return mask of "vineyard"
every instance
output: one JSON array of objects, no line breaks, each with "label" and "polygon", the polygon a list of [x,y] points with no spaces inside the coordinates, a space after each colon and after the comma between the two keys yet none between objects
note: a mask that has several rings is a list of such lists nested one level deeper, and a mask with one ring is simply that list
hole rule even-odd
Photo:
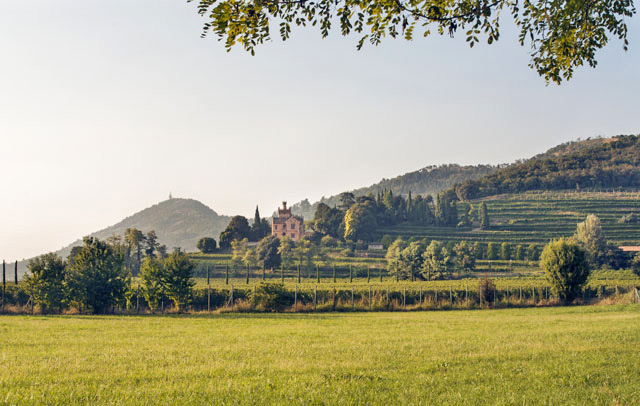
[{"label": "vineyard", "polygon": [[[586,192],[567,191],[561,192],[546,191],[494,196],[485,200],[492,225],[487,230],[466,228],[406,226],[402,225],[379,229],[379,233],[394,236],[425,238],[431,240],[448,241],[491,242],[502,243],[543,245],[551,239],[571,236],[575,230],[576,224],[584,220],[588,214],[596,214],[600,219],[607,239],[621,245],[637,245],[640,239],[640,222],[628,223],[621,222],[622,217],[633,213],[640,214],[640,191]],[[464,215],[465,205],[459,203],[458,207],[460,216]],[[475,206],[478,202],[470,202]]]}]

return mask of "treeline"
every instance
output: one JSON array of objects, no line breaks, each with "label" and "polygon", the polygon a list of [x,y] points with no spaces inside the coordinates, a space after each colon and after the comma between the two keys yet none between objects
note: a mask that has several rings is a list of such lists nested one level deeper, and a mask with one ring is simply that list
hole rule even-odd
[{"label": "treeline", "polygon": [[489,220],[486,204],[482,203],[476,207],[468,203],[463,203],[462,211],[458,209],[457,197],[453,191],[446,191],[438,193],[435,200],[430,196],[413,196],[411,192],[405,197],[401,195],[395,195],[391,190],[385,190],[376,195],[360,196],[356,197],[351,193],[342,193],[340,203],[337,207],[331,207],[323,203],[318,205],[311,225],[314,231],[322,235],[328,235],[341,240],[354,242],[375,240],[378,236],[377,229],[399,224],[467,227],[477,222],[480,227],[485,228],[489,227]]},{"label": "treeline", "polygon": [[[82,245],[73,250],[66,260],[53,253],[45,254],[30,260],[28,267],[29,271],[23,282],[24,290],[34,304],[40,311],[58,313],[71,308],[84,312],[99,314],[112,312],[116,308],[131,308],[131,298],[136,294],[144,296],[153,311],[160,299],[165,297],[172,301],[175,308],[180,311],[189,301],[194,283],[192,279],[193,264],[187,255],[177,250],[169,254],[162,249],[152,249],[148,239],[138,240],[140,235],[133,230],[128,230],[123,239],[116,237],[103,241],[93,237],[84,237]],[[139,274],[141,283],[138,287],[131,284],[133,274]],[[147,241],[144,246],[141,241]]]},{"label": "treeline", "polygon": [[396,278],[400,279],[423,280],[437,280],[450,279],[454,276],[454,272],[471,272],[475,270],[476,260],[482,259],[493,260],[502,260],[537,261],[539,257],[539,248],[533,244],[526,247],[519,244],[514,247],[506,242],[499,244],[490,241],[486,246],[477,242],[473,243],[462,241],[456,243],[451,241],[446,244],[436,240],[429,241],[425,240],[413,241],[408,242],[400,238],[389,245],[386,255],[389,271],[396,274]]},{"label": "treeline", "polygon": [[465,201],[500,194],[544,189],[548,190],[569,189],[635,187],[640,186],[640,137],[636,135],[622,135],[593,144],[586,148],[574,148],[575,152],[556,155],[545,155],[503,168],[479,179],[463,181],[452,189],[459,200]]},{"label": "treeline", "polygon": [[[470,179],[476,179],[491,173],[507,165],[485,165],[465,166],[454,164],[446,164],[437,166],[433,165],[389,179],[382,179],[379,183],[350,191],[355,196],[361,196],[376,195],[388,190],[397,195],[407,196],[410,192],[416,195],[427,195],[436,196],[440,191],[449,189],[458,184]],[[336,195],[327,198],[323,197],[320,201],[312,204],[306,199],[292,206],[292,212],[297,215],[301,215],[306,219],[312,219],[319,205],[324,204],[331,207],[338,206],[341,202],[341,195]]]}]

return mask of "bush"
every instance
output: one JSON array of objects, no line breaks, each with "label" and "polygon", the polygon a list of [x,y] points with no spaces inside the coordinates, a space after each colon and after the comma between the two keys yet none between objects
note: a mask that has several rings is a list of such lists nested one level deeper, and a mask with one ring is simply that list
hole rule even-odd
[{"label": "bush", "polygon": [[198,241],[196,246],[198,250],[200,250],[203,254],[212,253],[216,251],[217,245],[215,239],[208,237],[203,237]]},{"label": "bush", "polygon": [[278,312],[282,311],[287,307],[292,305],[294,301],[294,293],[287,291],[283,283],[261,283],[256,289],[254,298],[256,306],[261,309],[267,311],[274,311]]}]

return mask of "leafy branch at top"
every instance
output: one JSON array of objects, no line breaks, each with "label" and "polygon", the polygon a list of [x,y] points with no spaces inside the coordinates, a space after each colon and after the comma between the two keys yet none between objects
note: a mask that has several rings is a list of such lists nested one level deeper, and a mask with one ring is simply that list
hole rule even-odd
[{"label": "leafy branch at top", "polygon": [[361,35],[356,48],[361,49],[366,40],[374,45],[380,44],[385,37],[412,39],[417,27],[425,38],[433,32],[453,37],[458,30],[464,30],[466,40],[472,48],[483,36],[490,45],[499,38],[501,12],[508,11],[519,30],[519,44],[530,46],[531,66],[547,81],[560,83],[573,77],[574,69],[586,64],[594,68],[597,64],[595,52],[607,45],[611,36],[622,40],[624,50],[628,47],[626,18],[635,16],[636,10],[632,0],[377,0],[199,0],[198,13],[207,18],[202,35],[213,33],[223,40],[228,51],[238,44],[254,56],[256,46],[271,39],[271,25],[278,24],[280,37],[284,40],[290,38],[292,25],[319,27],[322,37],[328,36],[333,24],[338,23],[343,36],[354,32]]}]

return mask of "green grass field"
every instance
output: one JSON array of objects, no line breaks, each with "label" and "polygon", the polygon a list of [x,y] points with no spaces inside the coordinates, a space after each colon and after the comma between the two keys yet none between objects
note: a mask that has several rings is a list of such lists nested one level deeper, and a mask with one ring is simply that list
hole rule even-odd
[{"label": "green grass field", "polygon": [[152,405],[327,404],[542,405],[640,405],[640,305],[634,305],[441,312],[326,314],[228,314],[198,317],[70,316],[54,317],[0,316],[0,403],[11,405]]}]

